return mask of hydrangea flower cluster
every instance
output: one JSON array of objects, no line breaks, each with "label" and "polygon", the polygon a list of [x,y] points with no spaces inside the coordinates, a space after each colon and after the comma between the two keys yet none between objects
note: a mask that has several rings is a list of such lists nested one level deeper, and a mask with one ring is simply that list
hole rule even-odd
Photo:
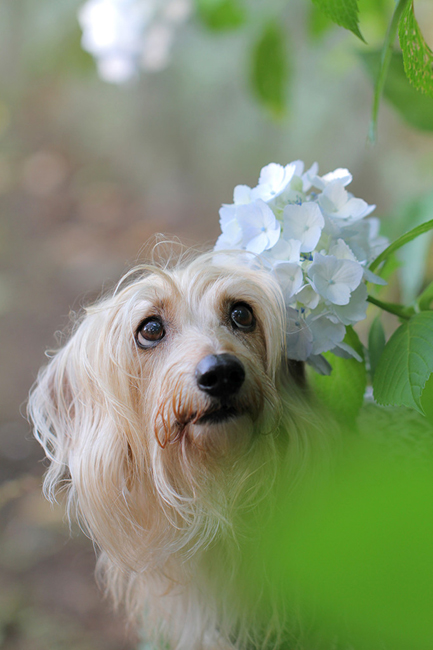
[{"label": "hydrangea flower cluster", "polygon": [[83,31],[82,47],[96,58],[99,75],[106,81],[114,83],[124,83],[137,76],[140,68],[150,71],[159,71],[169,64],[171,47],[176,30],[188,17],[192,9],[192,0],[88,0],[78,12],[78,18]]},{"label": "hydrangea flower cluster", "polygon": [[345,343],[346,326],[352,325],[365,318],[367,306],[367,281],[385,285],[383,280],[369,271],[368,265],[387,245],[387,239],[378,236],[379,222],[377,218],[366,218],[376,208],[345,190],[353,179],[348,169],[337,169],[323,176],[319,175],[317,162],[304,173],[304,162],[295,161],[285,166],[272,163],[262,169],[257,187],[238,185],[234,191],[234,203],[220,208],[221,234],[215,246],[216,251],[237,249],[250,252],[276,276],[283,292],[287,313],[287,348],[289,358],[308,362],[321,373],[329,374],[330,366],[321,354],[331,350],[334,354],[359,358],[355,350]]}]

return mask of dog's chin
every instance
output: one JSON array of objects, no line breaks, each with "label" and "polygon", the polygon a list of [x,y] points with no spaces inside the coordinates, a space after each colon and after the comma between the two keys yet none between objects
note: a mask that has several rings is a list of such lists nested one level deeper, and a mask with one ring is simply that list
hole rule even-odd
[{"label": "dog's chin", "polygon": [[225,424],[242,416],[244,414],[237,408],[230,405],[219,405],[221,406],[210,409],[198,418],[195,422],[196,425],[210,425]]}]

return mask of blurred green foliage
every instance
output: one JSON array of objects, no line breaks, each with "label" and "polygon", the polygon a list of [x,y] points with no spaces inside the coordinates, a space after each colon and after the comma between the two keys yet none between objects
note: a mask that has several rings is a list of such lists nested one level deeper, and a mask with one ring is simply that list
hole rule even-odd
[{"label": "blurred green foliage", "polygon": [[[429,450],[421,460],[408,445],[404,458],[396,456],[378,443],[353,441],[339,447],[339,460],[331,478],[325,472],[321,478],[307,478],[296,496],[281,495],[278,514],[264,534],[263,552],[274,580],[280,584],[288,607],[297,612],[306,629],[311,631],[311,647],[319,647],[312,642],[314,636],[326,641],[322,647],[333,647],[331,640],[358,650],[429,650],[433,636],[433,481],[433,458]],[[385,433],[376,427],[374,431],[378,440]]]}]

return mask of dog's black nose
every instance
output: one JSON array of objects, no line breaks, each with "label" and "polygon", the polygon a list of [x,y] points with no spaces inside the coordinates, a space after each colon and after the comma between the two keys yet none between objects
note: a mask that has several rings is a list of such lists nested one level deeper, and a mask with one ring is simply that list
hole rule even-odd
[{"label": "dog's black nose", "polygon": [[203,391],[212,396],[223,398],[237,393],[241,387],[245,379],[245,371],[243,365],[234,355],[225,353],[216,355],[209,355],[203,358],[196,367],[195,375],[198,387]]}]

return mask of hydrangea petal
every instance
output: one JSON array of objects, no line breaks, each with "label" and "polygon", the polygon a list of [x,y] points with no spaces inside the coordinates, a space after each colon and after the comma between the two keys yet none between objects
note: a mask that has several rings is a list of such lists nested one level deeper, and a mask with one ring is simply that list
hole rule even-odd
[{"label": "hydrangea petal", "polygon": [[272,211],[264,201],[257,200],[249,204],[236,206],[236,219],[242,231],[243,237],[243,244],[247,250],[259,254],[265,250],[273,247],[277,242],[280,235],[281,227]]},{"label": "hydrangea petal", "polygon": [[322,230],[325,224],[323,216],[317,204],[313,202],[305,202],[300,205],[294,204],[288,205],[284,208],[283,215],[284,224],[283,229],[283,235],[285,239],[295,239],[301,242],[301,252],[310,252],[314,250],[320,238]]},{"label": "hydrangea petal", "polygon": [[339,305],[344,305],[349,303],[351,292],[358,287],[362,279],[363,273],[363,268],[359,263],[349,260],[339,260],[335,257],[330,255],[325,256],[315,252],[313,258],[313,263],[308,270],[308,275],[312,282],[313,288],[324,298],[332,303]]},{"label": "hydrangea petal", "polygon": [[332,305],[332,311],[340,322],[347,326],[352,325],[366,318],[366,313],[368,305],[367,300],[368,293],[365,284],[361,283],[352,293],[349,301],[347,305]]},{"label": "hydrangea petal", "polygon": [[327,351],[331,350],[344,339],[346,331],[344,324],[334,323],[324,315],[322,315],[316,318],[310,318],[306,320],[313,337],[312,350],[312,354],[317,355]]},{"label": "hydrangea petal", "polygon": [[298,264],[290,262],[281,262],[274,267],[274,272],[280,285],[286,303],[290,301],[293,296],[297,293],[303,284],[303,273],[301,268]]},{"label": "hydrangea petal", "polygon": [[272,163],[262,168],[259,179],[258,185],[252,189],[251,194],[253,200],[260,199],[266,201],[270,201],[280,194],[286,189],[293,177],[297,168],[296,162],[288,164],[284,167],[276,163]]},{"label": "hydrangea petal", "polygon": [[238,205],[241,204],[246,204],[250,203],[252,199],[251,196],[251,191],[252,191],[250,187],[246,185],[239,185],[235,187],[233,196],[234,204]]},{"label": "hydrangea petal", "polygon": [[288,358],[293,360],[306,361],[312,353],[313,343],[313,335],[305,320],[300,314],[298,310],[289,307],[286,311],[287,315],[287,325],[286,336],[287,354]]},{"label": "hydrangea petal", "polygon": [[339,168],[331,172],[330,172],[321,177],[316,175],[313,180],[313,184],[317,189],[324,190],[326,186],[334,181],[338,180],[344,187],[351,183],[353,178],[351,174],[348,169],[343,168]]}]

